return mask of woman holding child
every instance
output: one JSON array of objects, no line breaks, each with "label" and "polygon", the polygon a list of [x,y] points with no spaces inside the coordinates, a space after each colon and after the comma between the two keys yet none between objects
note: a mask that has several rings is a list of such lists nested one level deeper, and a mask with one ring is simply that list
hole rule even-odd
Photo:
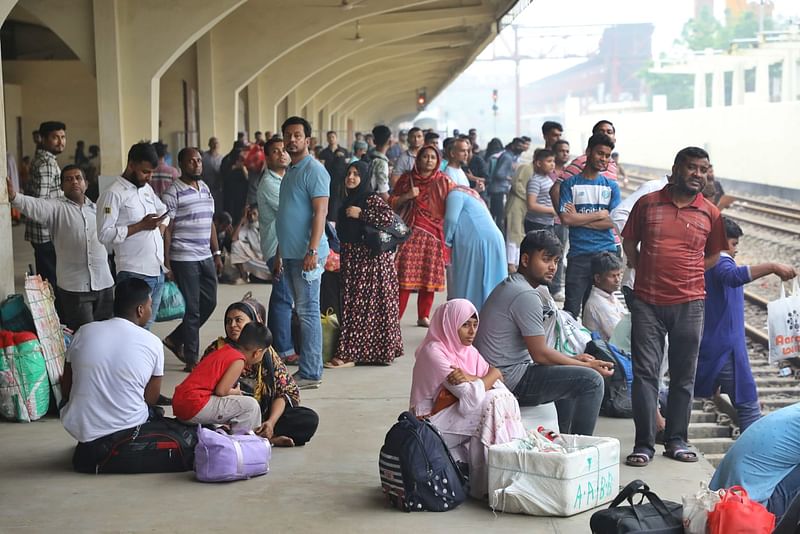
[{"label": "woman holding child", "polygon": [[[317,414],[309,408],[300,406],[299,390],[292,376],[274,349],[270,345],[259,362],[245,366],[238,385],[245,395],[252,396],[259,404],[262,422],[255,432],[268,438],[274,446],[300,446],[309,441],[316,431],[319,419]],[[235,346],[245,326],[250,323],[264,324],[266,313],[265,307],[251,296],[249,291],[240,302],[235,302],[227,308],[224,319],[226,337],[220,337],[206,349],[204,359],[216,350],[229,345]]]},{"label": "woman holding child", "polygon": [[508,442],[525,434],[516,397],[502,384],[500,371],[490,366],[472,345],[478,326],[478,315],[474,305],[464,299],[454,299],[438,307],[432,317],[430,329],[417,351],[412,379],[410,409],[417,417],[427,416],[442,433],[450,451],[456,461],[468,464],[471,483],[471,495],[482,499],[487,493],[487,458],[489,446]]},{"label": "woman holding child", "polygon": [[357,363],[390,365],[396,357],[402,356],[403,350],[398,311],[398,284],[393,251],[374,254],[364,241],[365,226],[381,227],[390,225],[395,217],[393,211],[379,195],[371,191],[367,163],[356,161],[347,167],[344,183],[345,195],[339,210],[336,229],[341,245],[341,269],[343,295],[342,299],[341,332],[337,349],[333,360],[324,364],[326,368],[336,368],[351,367]]}]

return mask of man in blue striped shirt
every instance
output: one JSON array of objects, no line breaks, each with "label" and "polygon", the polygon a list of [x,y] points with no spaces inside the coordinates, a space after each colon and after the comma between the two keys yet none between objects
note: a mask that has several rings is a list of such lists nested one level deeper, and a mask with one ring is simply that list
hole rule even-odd
[{"label": "man in blue striped shirt", "polygon": [[216,307],[217,276],[222,270],[221,254],[217,241],[217,234],[213,221],[214,201],[209,188],[202,179],[202,156],[196,148],[183,148],[178,155],[181,174],[163,194],[162,200],[167,207],[171,222],[165,233],[165,265],[168,270],[167,278],[176,282],[184,298],[186,305],[185,314],[181,323],[164,340],[164,345],[186,364],[185,371],[190,372],[199,360],[199,331]]}]

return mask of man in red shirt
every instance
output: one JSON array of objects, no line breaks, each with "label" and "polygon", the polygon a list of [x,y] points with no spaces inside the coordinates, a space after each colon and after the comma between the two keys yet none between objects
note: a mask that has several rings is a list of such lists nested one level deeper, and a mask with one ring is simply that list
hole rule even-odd
[{"label": "man in red shirt", "polygon": [[692,396],[699,348],[703,328],[705,296],[704,269],[716,264],[720,254],[727,246],[723,220],[717,208],[701,194],[707,183],[709,156],[704,149],[687,146],[676,155],[672,169],[672,182],[661,190],[643,196],[634,206],[622,234],[623,246],[629,265],[637,273],[631,305],[633,370],[632,402],[636,434],[633,452],[626,459],[627,465],[646,466],[655,454],[656,413],[660,367],[663,356],[665,337],[669,336],[669,357],[670,380],[664,439],[666,456],[682,462],[697,462],[697,454],[688,449],[687,438]]}]

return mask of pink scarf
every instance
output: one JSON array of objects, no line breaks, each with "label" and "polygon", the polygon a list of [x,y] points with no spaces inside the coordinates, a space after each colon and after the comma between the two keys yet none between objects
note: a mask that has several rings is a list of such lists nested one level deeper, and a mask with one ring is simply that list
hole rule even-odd
[{"label": "pink scarf", "polygon": [[[427,334],[415,354],[416,359],[413,372],[410,402],[411,406],[416,406],[423,402],[432,400],[438,393],[447,376],[452,370],[451,365],[463,369],[466,373],[482,377],[488,373],[490,366],[473,346],[466,346],[461,343],[457,330],[477,312],[473,304],[465,299],[453,299],[438,307],[431,318],[431,324]],[[446,362],[441,361],[442,357],[446,358]]]}]

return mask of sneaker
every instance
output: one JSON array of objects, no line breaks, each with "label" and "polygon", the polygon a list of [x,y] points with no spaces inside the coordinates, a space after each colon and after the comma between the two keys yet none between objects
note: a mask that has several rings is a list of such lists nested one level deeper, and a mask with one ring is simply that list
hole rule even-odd
[{"label": "sneaker", "polygon": [[565,294],[564,291],[560,291],[553,295],[553,299],[558,302],[564,302],[565,298]]},{"label": "sneaker", "polygon": [[299,375],[299,372],[292,375],[297,385],[299,390],[310,389],[318,389],[321,384],[321,380],[317,380],[304,378]]},{"label": "sneaker", "polygon": [[172,398],[164,396],[165,395],[159,395],[156,405],[161,406],[171,406],[172,404]]}]

